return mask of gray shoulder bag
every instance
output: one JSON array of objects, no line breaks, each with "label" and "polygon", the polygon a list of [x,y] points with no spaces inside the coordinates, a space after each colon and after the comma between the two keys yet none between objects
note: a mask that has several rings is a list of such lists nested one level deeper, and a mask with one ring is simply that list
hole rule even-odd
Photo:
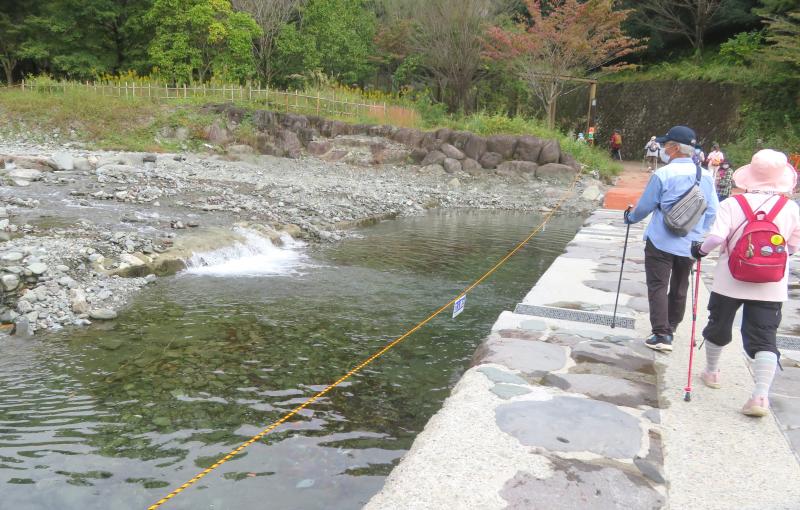
[{"label": "gray shoulder bag", "polygon": [[695,182],[690,189],[685,192],[664,215],[664,221],[666,228],[679,237],[684,237],[693,230],[703,216],[708,206],[700,186],[702,174],[702,170],[699,164],[697,164],[697,172]]}]

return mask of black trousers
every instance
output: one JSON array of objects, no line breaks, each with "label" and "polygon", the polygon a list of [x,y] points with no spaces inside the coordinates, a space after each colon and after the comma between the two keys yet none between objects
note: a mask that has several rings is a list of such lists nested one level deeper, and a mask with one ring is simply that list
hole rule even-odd
[{"label": "black trousers", "polygon": [[774,352],[777,356],[781,356],[776,346],[776,334],[782,318],[782,302],[746,300],[734,298],[712,292],[708,302],[709,321],[702,334],[706,340],[720,346],[724,346],[730,343],[732,339],[732,329],[734,318],[739,308],[743,305],[743,314],[741,330],[745,350],[752,359],[758,351]]},{"label": "black trousers", "polygon": [[693,258],[674,255],[657,249],[648,238],[645,249],[645,267],[649,306],[650,319],[652,332],[659,335],[671,335],[674,329],[683,319],[686,305],[690,271],[694,262]]}]

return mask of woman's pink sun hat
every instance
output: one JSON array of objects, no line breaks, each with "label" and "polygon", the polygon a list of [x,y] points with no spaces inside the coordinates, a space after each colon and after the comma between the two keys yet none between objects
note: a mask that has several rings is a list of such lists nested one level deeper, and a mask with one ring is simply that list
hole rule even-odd
[{"label": "woman's pink sun hat", "polygon": [[750,191],[759,191],[783,193],[791,193],[795,188],[797,181],[797,173],[788,163],[787,155],[771,149],[764,149],[753,155],[751,163],[736,170],[732,177],[737,187]]}]

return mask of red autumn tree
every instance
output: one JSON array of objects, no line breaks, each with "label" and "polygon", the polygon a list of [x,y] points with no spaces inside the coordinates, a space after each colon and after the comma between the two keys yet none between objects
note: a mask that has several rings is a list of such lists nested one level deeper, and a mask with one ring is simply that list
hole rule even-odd
[{"label": "red autumn tree", "polygon": [[555,126],[557,98],[566,93],[566,77],[582,77],[602,70],[607,71],[619,70],[628,66],[620,60],[625,56],[642,48],[639,40],[626,36],[620,26],[630,15],[631,10],[615,10],[615,0],[549,0],[545,9],[540,0],[524,0],[528,13],[511,29],[505,29],[497,26],[490,28],[485,39],[485,55],[491,59],[508,63],[511,69],[524,81],[546,109],[548,127]]}]

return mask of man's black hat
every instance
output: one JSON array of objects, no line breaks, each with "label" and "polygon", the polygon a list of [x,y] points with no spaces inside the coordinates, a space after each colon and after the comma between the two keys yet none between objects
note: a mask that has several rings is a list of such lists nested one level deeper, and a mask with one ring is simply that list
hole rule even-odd
[{"label": "man's black hat", "polygon": [[661,144],[670,141],[692,146],[694,148],[697,144],[696,135],[693,129],[686,126],[673,126],[667,133],[665,136],[657,137],[656,141]]}]

